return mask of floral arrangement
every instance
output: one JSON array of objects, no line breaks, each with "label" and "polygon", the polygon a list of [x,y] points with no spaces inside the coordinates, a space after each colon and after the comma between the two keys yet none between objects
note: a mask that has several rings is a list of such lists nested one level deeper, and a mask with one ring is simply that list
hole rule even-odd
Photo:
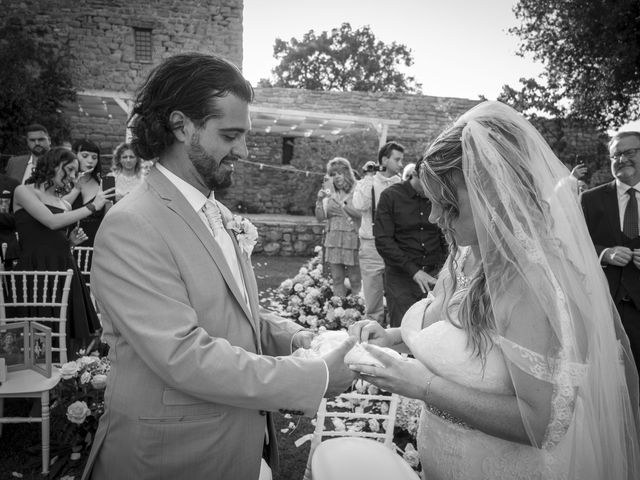
[{"label": "floral arrangement", "polygon": [[234,233],[238,242],[241,251],[249,257],[251,254],[258,240],[259,236],[257,228],[247,219],[238,215],[233,215],[230,221],[226,224],[227,229]]},{"label": "floral arrangement", "polygon": [[320,329],[333,330],[346,329],[353,323],[363,318],[364,312],[364,299],[358,295],[349,295],[345,297],[340,297],[333,295],[332,281],[323,275],[323,268],[321,258],[321,247],[316,247],[316,255],[302,266],[294,278],[283,281],[281,285],[273,291],[267,291],[262,295],[261,303],[281,316],[292,320],[306,327],[316,331]]},{"label": "floral arrangement", "polygon": [[69,447],[72,451],[71,460],[79,459],[82,451],[89,448],[98,425],[98,421],[104,410],[104,390],[106,386],[107,376],[111,367],[109,360],[95,351],[88,355],[81,351],[81,355],[77,360],[64,363],[59,370],[63,378],[54,390],[53,396],[54,400],[51,407],[52,431],[56,437],[54,442],[63,448]]}]

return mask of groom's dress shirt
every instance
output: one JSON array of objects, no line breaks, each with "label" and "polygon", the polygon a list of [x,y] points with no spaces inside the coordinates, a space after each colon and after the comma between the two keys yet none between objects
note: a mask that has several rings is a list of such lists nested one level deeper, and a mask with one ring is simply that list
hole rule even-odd
[{"label": "groom's dress shirt", "polygon": [[[205,204],[209,201],[215,204],[217,203],[213,190],[208,198],[197,189],[174,174],[160,164],[157,164],[158,170],[166,176],[169,181],[176,187],[189,203],[215,239],[214,233],[204,211]],[[218,243],[225,254],[225,258],[247,302],[247,296],[246,287],[240,271],[237,257],[227,230],[223,230],[220,234],[227,235],[226,242],[218,241]]]}]

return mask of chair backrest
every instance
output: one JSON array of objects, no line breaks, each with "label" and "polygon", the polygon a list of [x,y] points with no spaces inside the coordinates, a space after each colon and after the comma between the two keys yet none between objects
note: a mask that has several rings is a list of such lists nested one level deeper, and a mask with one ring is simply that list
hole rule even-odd
[{"label": "chair backrest", "polygon": [[83,279],[89,291],[92,302],[95,310],[99,315],[99,310],[97,302],[91,290],[90,281],[90,272],[92,265],[92,260],[94,249],[93,247],[81,247],[77,246],[73,248],[73,254]]},{"label": "chair backrest", "polygon": [[65,271],[0,271],[1,286],[0,305],[0,323],[27,321],[35,321],[51,328],[52,332],[52,355],[53,363],[67,363],[66,327],[68,302],[73,270],[69,269]]},{"label": "chair backrest", "polygon": [[88,276],[90,273],[93,251],[93,247],[85,247],[77,246],[73,248],[73,254],[81,273],[87,276],[86,281],[88,283]]}]

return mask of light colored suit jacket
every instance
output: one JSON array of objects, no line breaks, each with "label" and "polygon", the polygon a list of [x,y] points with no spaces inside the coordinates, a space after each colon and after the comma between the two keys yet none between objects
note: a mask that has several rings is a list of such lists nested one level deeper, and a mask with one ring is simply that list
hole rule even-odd
[{"label": "light colored suit jacket", "polygon": [[26,155],[10,157],[7,163],[5,172],[8,176],[17,180],[21,183],[23,179],[25,172],[26,167],[30,158],[30,154]]},{"label": "light colored suit jacket", "polygon": [[250,303],[249,309],[220,248],[196,212],[171,182],[154,167],[144,184],[115,205],[106,216],[96,238],[91,283],[102,313],[104,337],[109,345],[112,364],[105,395],[105,412],[101,419],[84,477],[96,480],[112,479],[187,480],[250,480],[258,478],[268,411],[297,410],[312,416],[318,408],[328,378],[323,361],[271,356],[290,354],[292,337],[301,327],[260,309],[255,278],[248,257],[240,253],[234,240]]}]

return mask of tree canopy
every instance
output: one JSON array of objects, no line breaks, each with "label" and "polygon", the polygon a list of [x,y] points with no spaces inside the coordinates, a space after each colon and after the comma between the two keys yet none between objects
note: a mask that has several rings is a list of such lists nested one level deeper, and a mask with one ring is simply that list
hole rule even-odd
[{"label": "tree canopy", "polygon": [[0,69],[0,146],[1,153],[20,153],[26,151],[24,136],[24,128],[31,123],[40,123],[47,127],[54,141],[68,136],[70,129],[62,114],[62,107],[65,102],[75,100],[75,92],[66,55],[59,51],[59,46],[45,44],[40,35],[25,32],[21,19],[11,18],[0,28]]},{"label": "tree canopy", "polygon": [[541,108],[550,113],[563,110],[561,99],[568,101],[566,113],[597,123],[602,127],[615,127],[637,118],[640,112],[640,1],[633,0],[519,0],[513,11],[522,24],[510,30],[521,39],[520,54],[532,53],[534,58],[544,63],[546,86],[531,79],[521,79],[522,87],[519,91],[506,86],[500,98],[524,102],[533,101],[532,108]]},{"label": "tree canopy", "polygon": [[350,23],[343,23],[340,28],[324,31],[318,35],[312,30],[304,34],[302,40],[292,39],[287,42],[277,38],[274,45],[274,57],[280,62],[273,70],[273,80],[261,80],[260,86],[270,86],[329,91],[353,91],[418,93],[421,87],[412,76],[408,76],[401,72],[398,67],[410,67],[413,63],[412,51],[404,45],[393,42],[389,45],[377,40],[368,25],[353,31]]}]

